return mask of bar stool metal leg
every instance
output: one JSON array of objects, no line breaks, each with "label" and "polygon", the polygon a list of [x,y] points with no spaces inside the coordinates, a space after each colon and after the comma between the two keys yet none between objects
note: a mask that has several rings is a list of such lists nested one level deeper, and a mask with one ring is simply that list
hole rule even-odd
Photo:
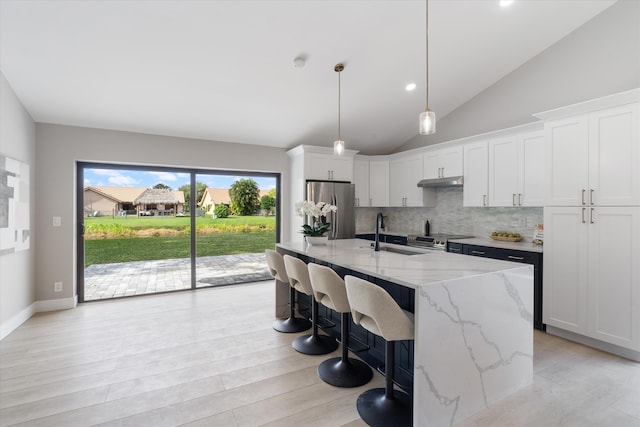
[{"label": "bar stool metal leg", "polygon": [[356,404],[359,415],[367,424],[373,427],[393,427],[412,426],[413,418],[413,409],[411,397],[407,394],[393,389],[393,367],[395,362],[394,345],[395,341],[387,341],[386,345],[385,360],[386,369],[385,388],[379,388],[367,390],[359,396]]},{"label": "bar stool metal leg", "polygon": [[318,368],[318,375],[326,383],[339,387],[357,387],[368,383],[371,379],[373,374],[371,368],[365,363],[359,360],[348,357],[349,333],[348,329],[349,321],[349,313],[347,312],[341,314],[341,339],[342,353],[341,357],[328,359],[322,362]]},{"label": "bar stool metal leg", "polygon": [[289,303],[290,313],[288,319],[278,319],[273,324],[273,328],[277,331],[285,333],[295,333],[307,330],[311,327],[311,323],[309,320],[295,316],[295,310],[296,290],[290,286],[289,289],[290,290]]}]

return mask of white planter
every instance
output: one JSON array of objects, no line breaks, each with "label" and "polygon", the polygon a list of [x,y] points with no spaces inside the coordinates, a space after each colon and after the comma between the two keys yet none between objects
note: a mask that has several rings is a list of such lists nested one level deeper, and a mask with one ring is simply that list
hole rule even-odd
[{"label": "white planter", "polygon": [[308,244],[311,245],[317,245],[315,246],[322,245],[326,245],[328,241],[328,236],[305,236]]}]

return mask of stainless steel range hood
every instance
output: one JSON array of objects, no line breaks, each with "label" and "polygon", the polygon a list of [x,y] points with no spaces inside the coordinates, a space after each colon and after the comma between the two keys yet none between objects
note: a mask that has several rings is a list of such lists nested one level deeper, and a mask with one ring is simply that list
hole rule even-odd
[{"label": "stainless steel range hood", "polygon": [[427,188],[441,187],[462,186],[463,184],[463,176],[456,176],[457,177],[427,179],[424,179],[418,182],[417,186]]}]

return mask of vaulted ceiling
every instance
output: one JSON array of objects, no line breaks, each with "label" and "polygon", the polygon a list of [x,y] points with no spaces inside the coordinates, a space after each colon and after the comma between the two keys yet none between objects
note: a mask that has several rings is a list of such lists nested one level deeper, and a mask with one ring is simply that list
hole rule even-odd
[{"label": "vaulted ceiling", "polygon": [[[132,1],[101,0],[0,0],[0,69],[35,121],[288,148],[302,143],[331,146],[338,133],[338,77],[333,66],[341,61],[346,66],[341,76],[342,136],[348,147],[369,154],[387,153],[418,134],[418,114],[425,109],[425,2],[421,0],[196,0]],[[516,0],[508,7],[500,7],[497,0],[430,0],[429,5],[429,106],[442,118],[616,2],[613,0]],[[304,67],[294,67],[295,57],[305,58]],[[404,86],[413,81],[418,87],[409,93]]]}]

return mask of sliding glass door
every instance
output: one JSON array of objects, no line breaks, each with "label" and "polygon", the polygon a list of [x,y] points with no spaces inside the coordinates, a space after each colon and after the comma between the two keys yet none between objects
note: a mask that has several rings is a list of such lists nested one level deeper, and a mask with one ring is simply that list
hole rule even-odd
[{"label": "sliding glass door", "polygon": [[78,211],[78,297],[80,302],[129,296],[267,280],[269,276],[263,250],[274,246],[279,230],[276,206],[280,176],[273,174],[241,174],[228,172],[139,166],[128,166],[78,162],[77,172]]}]

